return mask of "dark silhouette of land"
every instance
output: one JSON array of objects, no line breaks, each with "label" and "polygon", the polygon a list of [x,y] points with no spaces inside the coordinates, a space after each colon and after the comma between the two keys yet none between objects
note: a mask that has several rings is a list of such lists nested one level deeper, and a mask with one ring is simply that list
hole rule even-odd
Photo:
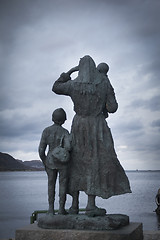
[{"label": "dark silhouette of land", "polygon": [[0,171],[40,171],[44,170],[44,168],[42,162],[38,160],[24,161],[15,159],[14,157],[6,153],[4,153],[0,152]]}]

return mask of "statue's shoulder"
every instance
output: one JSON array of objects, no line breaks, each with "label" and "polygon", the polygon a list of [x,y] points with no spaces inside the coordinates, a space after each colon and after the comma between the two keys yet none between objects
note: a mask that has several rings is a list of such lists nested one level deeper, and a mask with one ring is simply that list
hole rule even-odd
[{"label": "statue's shoulder", "polygon": [[69,135],[69,131],[65,128],[61,126],[64,133],[65,134]]},{"label": "statue's shoulder", "polygon": [[48,134],[52,132],[53,132],[55,127],[53,126],[55,125],[52,125],[47,127],[43,130],[43,134],[49,135]]}]

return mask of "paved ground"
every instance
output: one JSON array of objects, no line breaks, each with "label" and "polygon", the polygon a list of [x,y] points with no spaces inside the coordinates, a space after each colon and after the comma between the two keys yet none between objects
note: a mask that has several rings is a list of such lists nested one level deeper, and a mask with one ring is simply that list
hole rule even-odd
[{"label": "paved ground", "polygon": [[144,231],[144,240],[160,240],[160,231]]},{"label": "paved ground", "polygon": [[[144,240],[160,240],[160,231],[144,231]],[[12,238],[8,239],[0,239],[3,240],[16,240]]]}]

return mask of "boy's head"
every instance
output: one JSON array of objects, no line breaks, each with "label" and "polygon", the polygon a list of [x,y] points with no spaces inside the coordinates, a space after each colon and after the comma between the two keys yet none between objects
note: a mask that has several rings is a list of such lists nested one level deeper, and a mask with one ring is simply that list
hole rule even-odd
[{"label": "boy's head", "polygon": [[60,125],[61,125],[65,122],[66,118],[67,120],[66,113],[63,108],[59,108],[55,110],[52,115],[52,121],[57,124]]},{"label": "boy's head", "polygon": [[97,67],[98,71],[101,73],[107,74],[107,73],[109,70],[109,66],[105,63],[100,63]]}]

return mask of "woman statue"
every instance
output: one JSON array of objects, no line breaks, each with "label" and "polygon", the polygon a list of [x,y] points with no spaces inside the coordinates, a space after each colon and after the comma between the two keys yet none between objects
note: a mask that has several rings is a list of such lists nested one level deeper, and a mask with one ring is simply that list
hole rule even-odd
[{"label": "woman statue", "polygon": [[[79,65],[66,73],[62,73],[59,79],[54,84],[52,90],[57,94],[70,96],[74,104],[75,115],[73,120],[71,129],[72,141],[71,159],[70,163],[68,192],[72,195],[73,199],[72,205],[70,209],[70,213],[74,214],[78,213],[79,207],[78,201],[79,191],[84,191],[88,196],[88,202],[86,208],[86,214],[89,216],[101,216],[106,214],[106,209],[98,208],[95,203],[95,197],[98,196],[106,199],[112,196],[131,192],[128,179],[118,159],[114,149],[114,144],[110,130],[105,119],[106,112],[113,113],[117,110],[118,106],[113,89],[107,76],[104,76],[104,72],[99,68],[97,69],[93,59],[89,56],[85,56],[80,59]],[[77,79],[71,80],[70,74],[75,71],[79,71]],[[106,110],[104,115],[104,109]],[[103,66],[105,68],[104,63]]]}]

